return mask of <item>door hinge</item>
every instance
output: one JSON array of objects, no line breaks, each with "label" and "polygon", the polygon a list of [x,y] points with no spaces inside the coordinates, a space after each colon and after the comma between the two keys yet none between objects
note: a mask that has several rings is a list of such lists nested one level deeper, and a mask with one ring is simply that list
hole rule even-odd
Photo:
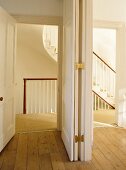
[{"label": "door hinge", "polygon": [[79,136],[75,135],[75,143],[80,142],[84,142],[84,135]]},{"label": "door hinge", "polygon": [[75,68],[76,70],[81,69],[85,69],[85,67],[84,63],[75,63]]}]

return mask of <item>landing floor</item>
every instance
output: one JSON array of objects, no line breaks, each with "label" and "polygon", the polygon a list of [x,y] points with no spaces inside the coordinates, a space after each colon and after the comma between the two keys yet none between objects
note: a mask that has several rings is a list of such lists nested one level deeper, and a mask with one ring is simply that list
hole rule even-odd
[{"label": "landing floor", "polygon": [[126,170],[126,130],[123,129],[107,127],[108,128],[94,128],[94,141],[93,150],[92,161],[86,163],[84,162],[69,162],[69,160],[62,141],[60,136],[60,132],[54,131],[47,131],[32,133],[16,134],[15,136],[9,143],[0,155],[0,170],[57,170],[116,170],[114,169],[122,170]]}]

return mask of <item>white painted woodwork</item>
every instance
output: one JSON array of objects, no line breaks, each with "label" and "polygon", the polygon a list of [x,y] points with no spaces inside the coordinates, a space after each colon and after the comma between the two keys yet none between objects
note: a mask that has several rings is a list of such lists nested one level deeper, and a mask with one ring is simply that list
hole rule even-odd
[{"label": "white painted woodwork", "polygon": [[92,156],[92,151],[93,133],[93,118],[92,109],[93,111],[92,104],[92,51],[93,53],[92,46],[92,27],[93,29],[92,22],[92,0],[82,0],[82,22],[81,20],[82,26],[82,59],[81,59],[83,64],[84,62],[85,66],[85,68],[86,69],[82,70],[81,77],[82,82],[81,83],[81,88],[82,86],[81,93],[81,105],[80,120],[79,125],[80,123],[79,131],[80,135],[84,135],[84,142],[81,142],[79,148],[79,159],[82,161],[87,161],[91,160]]},{"label": "white painted woodwork", "polygon": [[27,114],[36,113],[57,113],[57,80],[27,80],[26,83],[26,112]]},{"label": "white painted woodwork", "polygon": [[62,76],[62,100],[62,138],[68,154],[69,156],[70,161],[73,161],[74,159],[74,155],[76,150],[74,150],[74,122],[74,110],[75,112],[74,103],[74,72],[75,52],[75,0],[64,0],[63,9],[64,9],[63,13],[63,52],[62,69],[63,67]]},{"label": "white painted woodwork", "polygon": [[13,18],[11,17],[0,7],[0,52],[0,97],[3,97],[3,101],[0,101],[0,151],[2,151],[2,150],[12,137],[14,136],[15,132],[15,122],[14,103],[14,74],[15,54],[15,22]]},{"label": "white painted woodwork", "polygon": [[[63,26],[64,30],[64,47],[63,52],[64,50],[63,61],[63,86],[62,84],[63,92],[63,103],[62,105],[63,109],[62,132],[62,137],[70,159],[70,161],[80,159],[81,161],[85,160],[86,161],[91,160],[92,150],[92,140],[93,132],[92,134],[93,129],[92,112],[92,0],[89,1],[85,0],[79,1],[81,2],[75,1],[64,1],[64,15],[63,22],[64,20]],[[83,62],[86,66],[86,70],[80,69],[74,71],[74,62]],[[73,137],[75,134],[80,135],[84,135],[84,142],[79,142],[79,145],[74,143]],[[81,16],[78,15],[82,12]],[[74,10],[74,4],[76,8]]]},{"label": "white painted woodwork", "polygon": [[[74,78],[74,110],[75,108],[74,115],[74,132],[77,137],[79,135],[78,131],[79,133],[78,129],[79,123],[78,125],[79,121],[79,108],[78,110],[79,106],[79,74],[80,70],[79,69],[75,69]],[[77,0],[75,0],[75,63],[79,63],[79,1]],[[76,143],[74,143],[74,161],[78,160],[78,142]]]},{"label": "white painted woodwork", "polygon": [[99,110],[103,109],[101,110],[105,109],[103,110],[112,109],[113,109],[109,104],[104,101],[104,100],[94,93],[93,94],[93,109],[94,111]]},{"label": "white painted woodwork", "polygon": [[106,101],[113,106],[115,105],[115,86],[116,82],[115,77],[116,77],[116,73],[114,72],[105,64],[94,54],[93,55],[93,76],[92,74],[93,78],[92,80],[93,82],[93,87],[92,85],[93,91],[94,91]]}]

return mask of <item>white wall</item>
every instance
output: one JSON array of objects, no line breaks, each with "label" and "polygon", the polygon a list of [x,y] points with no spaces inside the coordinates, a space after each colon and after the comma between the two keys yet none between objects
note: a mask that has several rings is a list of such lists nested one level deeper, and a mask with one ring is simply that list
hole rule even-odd
[{"label": "white wall", "polygon": [[100,20],[113,21],[117,21],[126,22],[126,0],[93,0],[93,18],[96,20]]},{"label": "white wall", "polygon": [[[126,108],[125,110],[126,106],[126,78],[125,74],[126,68],[126,28],[125,23],[119,30],[118,28],[117,46],[120,48],[117,48],[117,59],[116,63],[117,61],[116,68],[117,71],[116,76],[117,80],[116,87],[116,97],[117,95],[116,102],[117,107],[118,111],[117,109],[118,117],[118,122],[120,126],[125,126],[126,128]],[[125,120],[124,118],[125,116]]]},{"label": "white wall", "polygon": [[107,61],[105,62],[110,65],[115,71],[116,67],[116,30],[114,29],[110,29],[98,28],[94,28],[93,31],[93,51],[105,60],[103,61]]},{"label": "white wall", "polygon": [[23,103],[22,105],[23,99],[23,78],[40,78],[57,77],[57,64],[48,54],[45,50],[43,46],[42,35],[42,26],[29,25],[25,24],[18,24],[17,27],[17,48],[16,67],[16,113],[22,113]]},{"label": "white wall", "polygon": [[21,15],[19,14],[26,15],[33,15],[31,16],[35,15],[48,16],[62,16],[62,0],[0,0],[0,5],[6,10],[7,10],[8,13],[13,14],[17,14]]},{"label": "white wall", "polygon": [[[126,78],[125,74],[126,62],[126,0],[93,0],[93,14],[94,20],[107,21],[114,22],[112,21],[120,22],[120,24],[118,28],[117,29],[117,48],[116,67],[116,81],[117,79],[116,86],[116,102],[118,118],[119,122],[122,122],[123,120],[123,106],[122,101],[124,97],[126,94]],[[120,124],[121,126],[121,123]]]}]

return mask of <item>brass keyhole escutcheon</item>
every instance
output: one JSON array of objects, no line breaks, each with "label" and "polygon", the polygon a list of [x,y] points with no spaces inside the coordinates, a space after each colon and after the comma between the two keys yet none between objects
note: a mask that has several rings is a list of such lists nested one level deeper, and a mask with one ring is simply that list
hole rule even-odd
[{"label": "brass keyhole escutcheon", "polygon": [[0,101],[3,101],[3,97],[0,97]]}]

